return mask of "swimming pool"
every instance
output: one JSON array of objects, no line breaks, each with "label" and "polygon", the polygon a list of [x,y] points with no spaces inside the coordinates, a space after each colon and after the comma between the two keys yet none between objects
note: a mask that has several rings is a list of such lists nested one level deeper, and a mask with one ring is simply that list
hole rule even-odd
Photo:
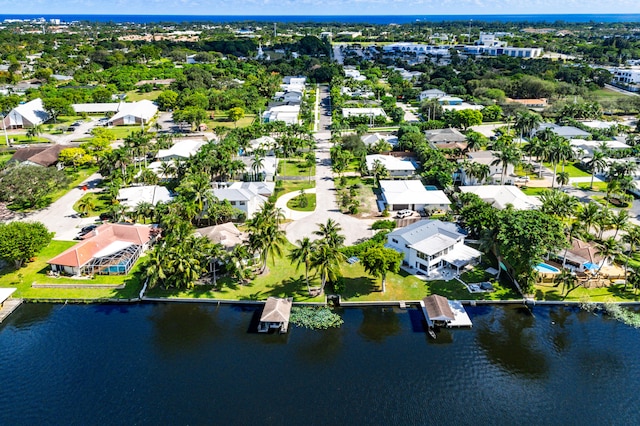
[{"label": "swimming pool", "polygon": [[559,269],[553,266],[549,265],[545,263],[541,263],[537,265],[536,264],[535,268],[538,272],[543,273],[549,273],[556,274],[561,273]]},{"label": "swimming pool", "polygon": [[432,185],[425,185],[425,189],[428,191],[434,191],[438,189],[436,186]]}]

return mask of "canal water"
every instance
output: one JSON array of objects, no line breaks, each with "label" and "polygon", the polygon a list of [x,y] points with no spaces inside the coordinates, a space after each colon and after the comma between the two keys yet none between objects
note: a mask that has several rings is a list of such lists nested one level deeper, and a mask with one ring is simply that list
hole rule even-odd
[{"label": "canal water", "polygon": [[520,307],[473,307],[468,310],[474,323],[473,329],[442,331],[434,342],[423,331],[421,311],[384,308],[340,309],[345,322],[341,329],[311,331],[293,327],[288,335],[260,335],[251,331],[261,308],[180,303],[123,305],[69,305],[25,304],[0,326],[0,425],[175,424],[406,424],[467,425],[490,424],[640,424],[640,331],[599,316],[564,307],[535,307],[532,314]]}]

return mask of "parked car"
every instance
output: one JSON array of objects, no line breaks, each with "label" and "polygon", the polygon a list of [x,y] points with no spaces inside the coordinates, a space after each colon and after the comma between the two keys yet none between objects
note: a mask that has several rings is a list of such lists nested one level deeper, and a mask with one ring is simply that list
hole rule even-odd
[{"label": "parked car", "polygon": [[404,209],[399,211],[398,210],[397,217],[400,218],[400,219],[408,217],[413,215],[413,211],[408,209]]}]

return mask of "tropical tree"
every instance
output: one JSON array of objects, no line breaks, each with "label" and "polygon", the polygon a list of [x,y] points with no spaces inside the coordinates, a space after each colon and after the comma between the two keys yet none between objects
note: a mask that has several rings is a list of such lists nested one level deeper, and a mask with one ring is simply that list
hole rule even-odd
[{"label": "tropical tree", "polygon": [[371,170],[370,172],[376,182],[389,176],[389,173],[387,169],[382,162],[378,159],[376,159],[372,164]]},{"label": "tropical tree", "polygon": [[363,253],[361,261],[366,272],[372,275],[381,277],[382,292],[384,293],[386,289],[386,276],[388,272],[398,273],[404,255],[392,249],[379,246],[375,246],[370,248]]},{"label": "tropical tree", "polygon": [[636,226],[632,226],[627,229],[627,233],[622,236],[622,241],[629,246],[628,254],[625,260],[625,285],[624,289],[626,290],[628,275],[628,265],[631,258],[635,253],[637,248],[640,247],[640,227]]},{"label": "tropical tree", "polygon": [[548,214],[553,215],[561,219],[565,219],[573,215],[579,203],[578,198],[557,190],[545,190],[540,194],[540,199],[542,202],[542,211]]},{"label": "tropical tree", "polygon": [[500,165],[502,167],[501,180],[501,184],[504,185],[504,183],[508,168],[509,165],[513,165],[515,166],[520,163],[521,159],[521,153],[519,149],[513,146],[504,146],[502,150],[497,152],[494,152],[493,155],[496,158],[492,161],[491,165],[496,166]]},{"label": "tropical tree", "polygon": [[313,258],[313,254],[315,250],[315,244],[307,237],[305,237],[301,240],[297,240],[295,244],[295,248],[291,250],[288,257],[296,266],[296,272],[301,264],[304,264],[305,268],[305,277],[308,293],[311,294],[311,291],[309,281],[309,271],[310,271]]},{"label": "tropical tree", "polygon": [[564,293],[563,298],[564,300],[569,293],[576,288],[578,281],[576,275],[569,270],[564,267],[561,272],[554,277],[554,282],[558,285],[562,285],[562,293]]},{"label": "tropical tree", "polygon": [[345,239],[344,235],[340,234],[342,230],[341,226],[333,219],[329,218],[325,224],[317,224],[319,228],[314,234],[321,237],[323,241],[327,242],[330,246],[337,249],[341,247],[344,243]]},{"label": "tropical tree", "polygon": [[234,122],[234,126],[237,128],[237,122],[245,116],[245,112],[244,108],[240,107],[235,107],[228,110],[228,118],[232,121]]},{"label": "tropical tree", "polygon": [[254,175],[254,181],[258,181],[259,172],[263,169],[264,165],[264,157],[256,153],[252,159],[251,165],[251,169]]},{"label": "tropical tree", "polygon": [[340,271],[340,264],[344,261],[345,257],[339,250],[338,248],[332,245],[326,240],[321,240],[321,242],[317,244],[312,256],[311,263],[311,267],[315,269],[319,272],[321,280],[321,292],[323,292],[326,284],[329,281],[335,281]]},{"label": "tropical tree", "polygon": [[91,211],[95,209],[96,205],[96,201],[93,195],[91,195],[87,194],[80,199],[77,204],[77,207],[80,213],[85,216]]},{"label": "tropical tree", "polygon": [[599,274],[603,266],[611,259],[618,255],[620,251],[620,246],[617,240],[616,241],[613,237],[609,237],[602,242],[599,247],[599,253],[602,259],[597,271],[597,275]]},{"label": "tropical tree", "polygon": [[4,224],[0,224],[0,257],[8,262],[13,262],[16,269],[21,268],[24,263],[35,256],[45,247],[51,242],[53,235],[42,222],[27,222],[15,221]]},{"label": "tropical tree", "polygon": [[605,158],[605,153],[600,150],[594,150],[592,157],[587,163],[587,165],[590,169],[592,174],[591,179],[590,188],[593,189],[593,184],[595,175],[599,172],[603,170],[607,165]]},{"label": "tropical tree", "polygon": [[612,214],[610,224],[615,229],[615,233],[613,237],[615,240],[620,230],[626,230],[629,225],[629,221],[630,217],[628,210],[619,210],[617,214]]},{"label": "tropical tree", "polygon": [[523,135],[532,136],[533,130],[537,129],[543,121],[542,117],[539,114],[527,111],[520,111],[515,113],[515,117],[514,128],[520,133],[520,137],[522,140]]},{"label": "tropical tree", "polygon": [[600,207],[594,202],[590,203],[580,204],[577,211],[577,219],[584,225],[587,232],[591,232],[591,228],[597,223],[598,218],[600,215]]}]

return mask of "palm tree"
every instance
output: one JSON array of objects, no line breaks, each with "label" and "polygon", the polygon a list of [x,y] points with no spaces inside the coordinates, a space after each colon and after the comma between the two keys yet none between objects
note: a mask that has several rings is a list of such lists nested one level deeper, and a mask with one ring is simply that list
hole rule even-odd
[{"label": "palm tree", "polygon": [[245,245],[236,245],[227,255],[225,260],[226,268],[230,275],[238,281],[242,286],[246,282],[250,275],[250,271],[246,264],[247,260],[249,257],[249,253]]},{"label": "palm tree", "polygon": [[579,203],[577,198],[563,192],[556,190],[545,190],[540,194],[540,199],[542,202],[542,206],[541,210],[544,212],[558,217],[564,219],[572,216]]},{"label": "palm tree", "polygon": [[532,137],[529,142],[524,148],[527,153],[530,157],[535,156],[539,163],[538,171],[540,179],[542,177],[543,165],[544,159],[548,157],[550,149],[550,144],[548,140],[543,139],[536,137]]},{"label": "palm tree", "polygon": [[522,139],[524,134],[530,137],[532,133],[543,121],[542,117],[539,114],[527,111],[523,112],[517,112],[515,116],[514,128],[520,132],[520,138]]},{"label": "palm tree", "polygon": [[550,151],[548,155],[548,160],[552,163],[553,167],[553,173],[552,188],[555,187],[557,171],[557,165],[562,162],[563,166],[563,172],[564,170],[564,162],[569,159],[573,157],[573,152],[569,141],[565,138],[556,136],[551,141]]},{"label": "palm tree", "polygon": [[344,235],[338,233],[343,230],[340,225],[332,219],[328,218],[326,224],[318,224],[319,230],[314,232],[314,234],[321,237],[323,241],[327,242],[331,247],[337,248],[341,247],[344,243],[345,239]]},{"label": "palm tree", "polygon": [[602,239],[604,234],[605,230],[610,229],[612,222],[613,216],[613,212],[609,207],[605,207],[601,209],[600,208],[599,213],[596,217],[595,225],[597,226],[598,232],[598,239]]},{"label": "palm tree", "polygon": [[614,239],[616,238],[620,230],[626,230],[629,224],[629,220],[630,218],[629,214],[627,210],[621,210],[616,214],[611,215],[611,224],[615,230]]},{"label": "palm tree", "polygon": [[562,171],[558,173],[556,177],[556,181],[560,187],[561,188],[569,183],[570,177],[569,173],[564,171]]},{"label": "palm tree", "polygon": [[567,269],[563,269],[561,272],[554,277],[554,282],[558,285],[562,284],[563,301],[571,291],[577,288],[577,278],[572,272]]},{"label": "palm tree", "polygon": [[96,207],[96,202],[93,196],[94,195],[85,195],[85,196],[81,198],[78,202],[77,207],[81,214],[86,216],[86,215]]},{"label": "palm tree", "polygon": [[154,206],[150,202],[142,201],[137,204],[134,215],[139,219],[142,219],[142,222],[145,223],[147,219],[153,218],[153,214]]},{"label": "palm tree", "polygon": [[334,281],[337,277],[340,271],[340,263],[345,260],[344,254],[341,253],[337,247],[333,246],[327,241],[323,241],[317,245],[312,257],[311,266],[317,270],[320,274],[321,280],[321,292],[323,292],[326,284],[329,281]]},{"label": "palm tree", "polygon": [[383,179],[389,176],[389,172],[388,171],[382,162],[378,159],[375,159],[372,165],[371,171],[370,171],[374,178],[375,182],[379,182],[379,179]]},{"label": "palm tree", "polygon": [[593,184],[595,175],[606,167],[607,163],[605,159],[605,153],[599,150],[595,150],[592,157],[587,164],[591,170],[592,174],[591,178],[590,189],[593,189]]},{"label": "palm tree", "polygon": [[602,260],[597,271],[598,276],[602,268],[608,260],[614,257],[619,254],[620,248],[619,244],[613,237],[609,237],[600,244],[599,249],[599,253],[602,258]]},{"label": "palm tree", "polygon": [[305,237],[301,240],[296,240],[296,247],[292,249],[288,256],[290,260],[296,264],[296,272],[302,262],[305,266],[305,277],[308,293],[311,294],[310,286],[309,281],[309,272],[311,265],[313,254],[315,250],[315,244],[307,237]]},{"label": "palm tree", "polygon": [[640,246],[640,227],[636,226],[632,226],[627,229],[627,233],[621,238],[623,242],[629,245],[628,255],[626,256],[625,265],[625,285],[624,289],[626,290],[627,282],[627,277],[628,267],[629,261],[631,257],[635,252],[637,247]]},{"label": "palm tree", "polygon": [[263,169],[264,165],[264,157],[261,156],[257,154],[252,158],[251,168],[254,175],[254,180],[258,182],[258,177],[259,171]]},{"label": "palm tree", "polygon": [[521,153],[519,149],[515,147],[511,146],[506,146],[500,151],[492,153],[495,158],[490,165],[496,166],[501,165],[502,169],[501,178],[501,184],[504,185],[505,178],[507,173],[508,166],[513,165],[515,166],[520,163],[521,159]]},{"label": "palm tree", "polygon": [[577,219],[582,223],[583,223],[587,232],[591,232],[592,226],[596,223],[601,210],[599,206],[594,202],[590,202],[592,203],[580,204],[577,215]]},{"label": "palm tree", "polygon": [[143,276],[147,277],[148,288],[154,288],[158,283],[163,283],[167,276],[165,272],[165,254],[163,249],[163,245],[158,245],[151,250],[142,263]]}]

